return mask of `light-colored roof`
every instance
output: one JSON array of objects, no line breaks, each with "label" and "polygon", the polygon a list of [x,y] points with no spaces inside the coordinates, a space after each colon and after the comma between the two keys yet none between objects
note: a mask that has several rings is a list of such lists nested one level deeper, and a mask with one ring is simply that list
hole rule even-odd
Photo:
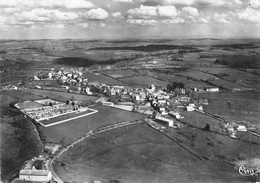
[{"label": "light-colored roof", "polygon": [[21,169],[23,170],[20,170],[19,175],[34,175],[38,176],[36,175],[41,176],[45,176],[46,174],[46,176],[51,172],[48,170],[34,170],[28,169],[30,170],[25,169]]}]

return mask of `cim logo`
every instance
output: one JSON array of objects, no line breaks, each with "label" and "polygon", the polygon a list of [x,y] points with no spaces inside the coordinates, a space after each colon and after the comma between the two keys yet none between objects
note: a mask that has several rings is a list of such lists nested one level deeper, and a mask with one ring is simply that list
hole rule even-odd
[{"label": "cim logo", "polygon": [[246,167],[243,165],[242,164],[239,168],[239,173],[244,176],[252,176],[258,174],[256,173],[260,173],[260,171],[257,166],[257,169],[250,168]]}]

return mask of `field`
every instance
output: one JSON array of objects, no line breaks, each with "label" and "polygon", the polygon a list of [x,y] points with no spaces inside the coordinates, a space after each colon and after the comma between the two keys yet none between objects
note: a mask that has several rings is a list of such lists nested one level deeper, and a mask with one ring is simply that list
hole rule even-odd
[{"label": "field", "polygon": [[137,75],[137,73],[131,70],[115,70],[111,71],[105,71],[101,72],[103,73],[110,76],[111,77],[116,78],[120,78],[129,77]]},{"label": "field", "polygon": [[[146,70],[138,70],[139,73],[145,75],[155,78],[157,78],[166,82],[170,83],[175,82],[175,81],[184,83],[188,88],[192,88],[192,89],[196,87],[197,88],[203,88],[212,86],[206,83],[201,82],[192,80],[191,79],[187,79],[185,75],[183,76],[179,75],[179,72],[175,72],[170,70],[171,69],[165,69],[163,70],[156,70],[152,71]],[[168,75],[167,73],[168,71],[169,73]],[[166,73],[164,73],[165,71]]]},{"label": "field", "polygon": [[[252,137],[249,141],[249,135],[245,133],[241,135],[241,139],[234,139],[227,136],[216,133],[213,130],[209,132],[202,129],[196,128],[185,127],[178,130],[170,129],[166,133],[177,140],[177,141],[190,148],[196,153],[209,160],[214,160],[212,161],[220,162],[225,161],[233,163],[240,160],[252,157],[260,157],[260,145],[258,137]],[[250,141],[254,142],[254,144],[250,143]]]},{"label": "field", "polygon": [[102,75],[98,73],[84,73],[83,76],[88,79],[89,82],[97,82],[104,83],[110,85],[122,85],[122,82],[119,81],[110,77],[103,75]]},{"label": "field", "polygon": [[259,92],[251,91],[246,91],[242,92],[224,92],[208,94],[200,94],[201,97],[209,99],[210,105],[204,107],[205,110],[215,114],[227,117],[228,119],[235,120],[244,121],[242,120],[248,121],[256,125],[256,126],[260,127],[259,119],[260,115],[260,113]]},{"label": "field", "polygon": [[192,154],[185,150],[165,136],[144,124],[139,124],[113,130],[99,135],[88,138],[81,142],[65,153],[58,159],[54,165],[59,174],[64,180],[71,181],[88,181],[99,180],[103,182],[107,182],[115,180],[127,183],[134,182],[141,183],[174,182],[193,182],[197,183],[202,182],[232,182],[236,183],[243,182],[249,179],[241,178],[234,168],[221,162],[209,161],[202,161]]},{"label": "field", "polygon": [[65,92],[53,91],[46,90],[34,89],[27,89],[29,90],[24,90],[28,93],[39,95],[45,98],[50,98],[54,100],[65,102],[67,101],[65,100],[70,100],[72,99],[82,101],[93,101],[97,99],[97,97],[84,95],[80,94],[69,93]]},{"label": "field", "polygon": [[17,107],[22,110],[27,108],[34,107],[40,107],[44,106],[36,102],[30,101],[25,101],[21,103],[17,103]]},{"label": "field", "polygon": [[144,87],[148,87],[148,86],[153,84],[157,86],[161,86],[166,87],[167,83],[168,82],[166,82],[156,79],[146,76],[133,76],[135,77],[131,77],[120,79],[121,81],[130,86],[134,85],[134,86],[136,85],[142,87],[142,86]]},{"label": "field", "polygon": [[[243,88],[243,86],[246,86],[259,89],[259,84],[260,80],[258,76],[258,75],[243,71],[235,69],[223,67],[212,67],[210,68],[196,68],[196,70],[200,70],[200,71],[204,72],[220,77],[224,79],[232,82],[233,83],[237,83],[241,85],[239,86],[237,85],[234,87]],[[226,86],[228,85],[227,83]],[[232,87],[232,84],[231,85]]]},{"label": "field", "polygon": [[44,97],[41,95],[35,92],[36,93],[32,93],[25,91],[18,91],[12,90],[10,91],[2,91],[2,93],[9,96],[10,97],[14,98],[18,101],[22,101],[33,100],[43,99]]},{"label": "field", "polygon": [[39,139],[38,140],[38,135],[33,124],[28,120],[16,109],[9,107],[9,104],[17,101],[17,99],[1,94],[0,97],[1,104],[0,108],[1,120],[0,118],[1,134],[1,182],[8,182],[13,179],[14,176],[16,176],[25,161],[37,156],[41,153],[43,147]]},{"label": "field", "polygon": [[69,121],[68,122],[45,128],[46,127],[39,127],[40,129],[42,139],[46,142],[54,142],[64,144],[68,143],[78,136],[82,136],[85,133],[92,129],[93,129],[111,124],[112,124],[125,121],[133,121],[135,120],[144,118],[146,115],[126,111],[114,108],[103,106],[97,106],[92,108],[95,109],[99,111],[100,112],[85,117]]},{"label": "field", "polygon": [[245,89],[246,87],[240,85],[233,82],[222,79],[218,79],[220,80],[211,80],[210,83],[221,88],[232,91],[234,89],[240,88],[241,89]]},{"label": "field", "polygon": [[202,80],[204,81],[214,77],[215,76],[213,76],[209,74],[204,73],[199,71],[193,70],[188,70],[184,72],[182,72],[179,74],[185,77],[189,77],[192,78],[196,80]]}]

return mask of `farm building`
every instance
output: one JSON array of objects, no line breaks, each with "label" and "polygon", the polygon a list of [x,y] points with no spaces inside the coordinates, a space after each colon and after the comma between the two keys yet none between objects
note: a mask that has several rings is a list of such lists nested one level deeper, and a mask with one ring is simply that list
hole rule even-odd
[{"label": "farm building", "polygon": [[187,111],[194,111],[195,109],[195,105],[193,104],[189,104],[186,108]]},{"label": "farm building", "polygon": [[28,169],[22,169],[19,173],[19,179],[29,181],[43,182],[47,182],[51,180],[52,176],[50,171],[48,170],[44,170]]},{"label": "farm building", "polygon": [[189,102],[190,101],[190,97],[182,96],[184,97],[180,97],[178,100],[181,102]]},{"label": "farm building", "polygon": [[157,120],[164,123],[168,123],[169,128],[170,127],[173,127],[174,125],[174,121],[170,119],[163,117],[159,115],[158,115],[154,118]]},{"label": "farm building", "polygon": [[181,118],[180,114],[178,112],[170,111],[169,115],[174,118],[179,119]]},{"label": "farm building", "polygon": [[215,88],[207,88],[205,89],[207,93],[208,92],[219,92],[219,88],[217,87],[213,87]]}]

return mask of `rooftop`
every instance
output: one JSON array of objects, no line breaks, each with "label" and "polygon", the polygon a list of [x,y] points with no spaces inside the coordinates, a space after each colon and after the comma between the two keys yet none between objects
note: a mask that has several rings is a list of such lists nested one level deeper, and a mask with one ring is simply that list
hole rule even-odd
[{"label": "rooftop", "polygon": [[23,169],[21,171],[20,169],[19,175],[34,175],[38,176],[36,175],[41,176],[45,176],[46,174],[46,176],[51,172],[48,170],[33,170],[29,169],[31,170]]}]

